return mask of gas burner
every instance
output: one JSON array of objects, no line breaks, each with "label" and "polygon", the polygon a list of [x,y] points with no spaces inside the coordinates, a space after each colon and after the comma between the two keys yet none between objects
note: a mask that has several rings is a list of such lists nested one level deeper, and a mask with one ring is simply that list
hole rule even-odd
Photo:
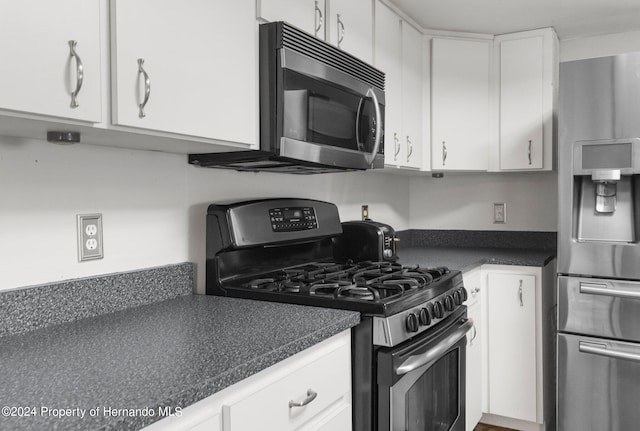
[{"label": "gas burner", "polygon": [[282,269],[245,282],[242,286],[249,289],[307,296],[331,298],[338,300],[358,301],[375,303],[388,302],[424,289],[449,272],[447,268],[421,268],[417,266],[405,266],[392,262],[378,262],[366,261],[355,263],[349,261],[345,263],[327,262],[311,262],[299,266]]},{"label": "gas burner", "polygon": [[264,289],[269,287],[275,282],[275,278],[259,278],[257,279],[252,280],[249,282],[244,284],[243,287],[248,287],[252,289]]}]

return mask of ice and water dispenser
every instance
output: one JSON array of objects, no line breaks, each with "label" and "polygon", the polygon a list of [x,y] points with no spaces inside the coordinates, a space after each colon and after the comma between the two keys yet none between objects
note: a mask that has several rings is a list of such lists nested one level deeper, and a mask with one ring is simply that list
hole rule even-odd
[{"label": "ice and water dispenser", "polygon": [[578,141],[573,144],[573,163],[574,193],[573,212],[574,240],[581,242],[601,242],[634,243],[638,241],[638,210],[635,204],[638,200],[640,189],[640,138],[592,141]]}]

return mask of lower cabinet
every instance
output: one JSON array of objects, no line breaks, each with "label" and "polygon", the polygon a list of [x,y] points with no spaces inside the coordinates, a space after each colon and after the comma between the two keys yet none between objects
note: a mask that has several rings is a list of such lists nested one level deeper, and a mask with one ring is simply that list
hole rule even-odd
[{"label": "lower cabinet", "polygon": [[351,352],[350,331],[347,330],[250,377],[183,410],[181,416],[166,418],[144,429],[148,431],[178,430],[191,431],[209,430],[232,431],[278,430],[321,431],[350,431],[352,426],[351,399]]},{"label": "lower cabinet", "polygon": [[471,332],[468,336],[466,356],[466,396],[465,405],[466,415],[465,419],[466,427],[466,431],[473,431],[475,427],[481,419],[483,406],[482,357],[482,317],[480,287],[481,279],[481,270],[478,268],[463,274],[463,281],[468,293],[468,298],[465,303],[467,306],[467,315],[474,323]]},{"label": "lower cabinet", "polygon": [[546,429],[553,429],[555,421],[554,411],[555,399],[553,390],[554,384],[555,354],[554,342],[555,264],[554,260],[544,267],[485,265],[481,267],[482,334],[483,394],[484,398],[482,422],[525,431],[540,431]]},{"label": "lower cabinet", "polygon": [[487,274],[488,381],[488,408],[490,413],[538,423],[537,404],[538,392],[537,366],[541,358],[537,347],[536,308],[536,276],[532,274],[492,272]]}]

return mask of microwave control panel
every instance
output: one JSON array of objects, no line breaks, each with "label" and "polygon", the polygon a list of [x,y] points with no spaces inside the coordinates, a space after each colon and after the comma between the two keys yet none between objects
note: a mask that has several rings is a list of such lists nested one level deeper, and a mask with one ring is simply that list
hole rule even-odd
[{"label": "microwave control panel", "polygon": [[284,208],[273,208],[269,210],[269,215],[273,232],[282,232],[301,231],[318,228],[318,224],[314,207],[286,207]]}]

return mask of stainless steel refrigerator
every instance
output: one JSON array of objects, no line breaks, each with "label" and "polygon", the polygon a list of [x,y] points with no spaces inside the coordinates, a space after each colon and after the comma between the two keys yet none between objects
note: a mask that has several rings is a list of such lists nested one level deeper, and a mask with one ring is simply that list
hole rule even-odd
[{"label": "stainless steel refrigerator", "polygon": [[640,207],[640,52],[618,56],[567,62],[560,64],[559,113],[558,121],[559,187],[557,380],[557,431],[624,431],[640,429],[640,246],[639,241]]}]

